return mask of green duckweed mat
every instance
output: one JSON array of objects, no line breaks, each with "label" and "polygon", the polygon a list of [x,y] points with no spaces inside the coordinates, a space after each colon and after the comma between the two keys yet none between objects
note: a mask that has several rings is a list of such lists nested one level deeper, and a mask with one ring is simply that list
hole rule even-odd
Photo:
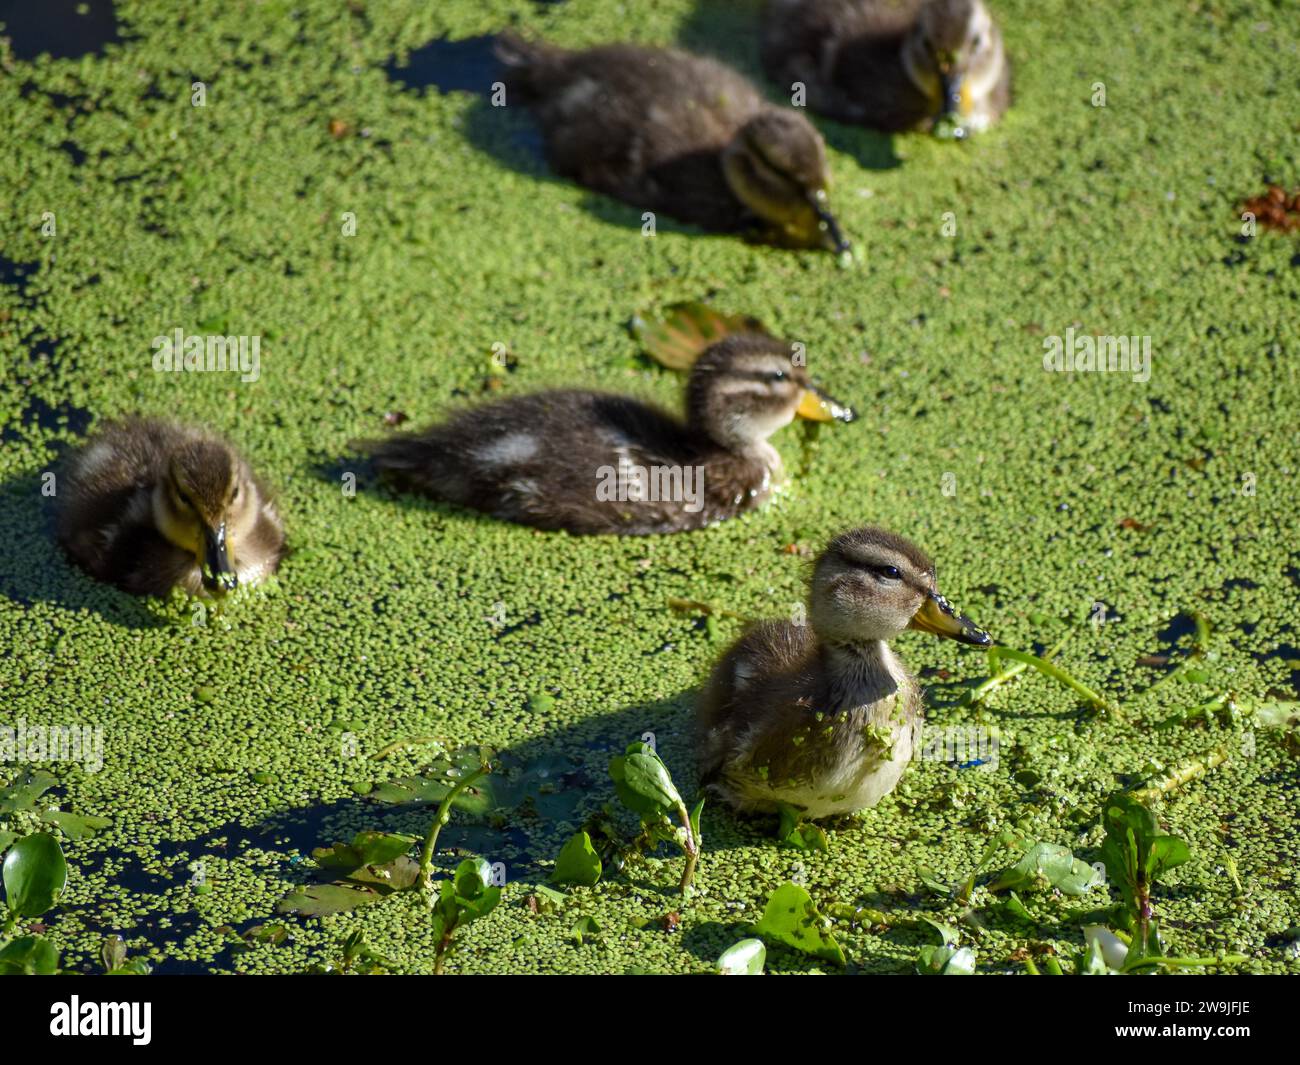
[{"label": "green duckweed mat", "polygon": [[[429,971],[434,939],[414,894],[325,919],[278,916],[275,903],[309,878],[310,850],[367,828],[423,833],[430,811],[375,804],[365,793],[428,762],[427,745],[373,756],[403,738],[497,747],[516,769],[555,781],[532,807],[479,823],[457,814],[440,838],[440,869],[473,852],[505,866],[502,906],[466,931],[449,972],[702,972],[757,919],[773,888],[797,877],[819,902],[878,908],[900,919],[892,928],[837,924],[850,972],[908,972],[930,934],[901,920],[921,913],[952,920],[961,908],[924,885],[965,879],[993,834],[1009,823],[1096,862],[1104,796],[1223,747],[1229,758],[1158,801],[1160,817],[1192,850],[1154,900],[1173,952],[1245,954],[1238,972],[1297,972],[1297,748],[1291,735],[1238,719],[1155,726],[1226,691],[1242,699],[1295,698],[1300,669],[1296,498],[1300,245],[1293,233],[1242,234],[1241,203],[1274,182],[1297,185],[1297,9],[1286,3],[1000,0],[994,5],[1015,67],[1016,105],[997,128],[967,144],[878,135],[825,122],[838,216],[862,252],[855,268],[661,222],[646,238],[639,213],[549,176],[526,114],[489,104],[488,35],[508,24],[574,45],[624,38],[712,50],[758,76],[755,3],[276,1],[133,2],[110,12],[111,39],[35,57],[21,32],[0,56],[2,271],[0,294],[0,714],[12,724],[103,727],[103,768],[48,763],[59,784],[41,803],[112,824],[63,844],[72,870],[66,895],[45,921],[68,969],[97,971],[100,940],[115,932],[160,972],[298,972],[335,959],[355,929],[399,971]],[[693,691],[742,623],[669,609],[670,597],[710,601],[743,616],[786,616],[803,597],[807,557],[839,529],[870,520],[911,537],[935,557],[944,593],[1006,646],[1040,652],[1066,638],[1056,661],[1122,707],[1100,717],[1047,677],[1027,672],[972,708],[960,696],[989,673],[986,655],[909,632],[896,649],[925,682],[931,727],[981,727],[1000,741],[997,767],[921,760],[880,807],[832,828],[828,855],[777,848],[769,825],[705,807],[698,896],[677,898],[679,860],[666,853],[538,914],[525,903],[582,817],[611,797],[609,756],[648,731],[688,798],[695,793],[689,726]],[[811,439],[792,426],[774,438],[795,479],[764,511],[693,535],[623,540],[541,534],[390,493],[348,454],[349,439],[386,432],[385,413],[423,423],[476,398],[577,383],[679,402],[680,379],[641,357],[627,321],[701,297],[806,344],[811,371],[862,416]],[[293,550],[276,581],[213,612],[124,596],[74,570],[53,542],[46,472],[101,419],[138,411],[203,422],[230,434],[277,490]],[[1116,896],[1100,888],[1081,898],[1028,893],[1029,925],[989,918],[972,938],[981,972],[1021,972],[1024,956],[1073,949]],[[260,336],[260,376],[153,372],[153,338],[175,331]],[[1045,371],[1048,337],[1149,336],[1150,375]],[[1148,695],[1145,690],[1191,651],[1193,610],[1213,626],[1208,654]],[[769,972],[828,966],[772,946]],[[281,921],[285,941],[233,944],[232,935]],[[104,5],[54,5],[67,21],[104,21]],[[493,374],[493,345],[506,345],[512,370]],[[602,930],[579,944],[572,928],[585,916]]]}]

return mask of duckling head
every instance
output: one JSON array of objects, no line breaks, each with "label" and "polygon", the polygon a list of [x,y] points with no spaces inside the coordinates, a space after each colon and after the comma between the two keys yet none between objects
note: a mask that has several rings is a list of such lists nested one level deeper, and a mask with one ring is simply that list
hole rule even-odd
[{"label": "duckling head", "polygon": [[797,415],[818,421],[853,421],[855,413],[826,394],[810,378],[794,345],[765,335],[737,333],[709,347],[694,364],[687,388],[687,406],[690,422],[716,442],[732,450],[744,452],[759,446]]},{"label": "duckling head", "polygon": [[221,441],[214,439],[189,439],[169,457],[166,477],[159,482],[152,497],[155,525],[169,541],[194,555],[207,589],[222,595],[238,585],[239,545],[243,537],[253,531],[262,504],[257,485],[244,461]]},{"label": "duckling head", "polygon": [[823,140],[804,116],[794,111],[771,108],[756,115],[741,128],[722,153],[723,170],[732,192],[757,217],[774,228],[784,240],[801,247],[826,248],[839,254],[851,249],[830,209],[827,191],[830,179]]},{"label": "duckling head", "polygon": [[1001,35],[982,0],[928,0],[903,44],[902,57],[908,76],[933,102],[936,120],[949,122],[958,137],[987,124],[987,118],[979,113],[979,102],[998,80],[1005,60]]},{"label": "duckling head", "polygon": [[992,640],[966,617],[958,614],[937,590],[934,565],[925,553],[905,538],[875,527],[864,527],[838,535],[815,562],[812,580],[809,619],[819,638],[830,644],[856,646],[892,639],[910,627],[975,646],[988,646]]}]

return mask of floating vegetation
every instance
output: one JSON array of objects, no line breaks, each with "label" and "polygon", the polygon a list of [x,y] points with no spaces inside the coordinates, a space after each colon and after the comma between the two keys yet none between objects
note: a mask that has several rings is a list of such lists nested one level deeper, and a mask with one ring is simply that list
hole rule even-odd
[{"label": "floating vegetation", "polygon": [[665,765],[651,746],[639,740],[628,746],[624,754],[611,759],[609,771],[619,801],[639,819],[639,830],[630,840],[620,831],[614,810],[607,805],[567,841],[557,860],[554,877],[558,882],[591,885],[599,880],[607,862],[620,869],[628,860],[648,855],[664,842],[679,848],[686,858],[678,887],[683,896],[690,894],[702,844],[700,817],[705,800],[701,798],[689,812]]},{"label": "floating vegetation", "polygon": [[14,842],[8,849],[3,862],[2,878],[5,894],[5,916],[0,925],[0,975],[52,975],[58,972],[58,951],[44,935],[32,934],[9,938],[19,920],[39,918],[54,907],[66,887],[68,875],[67,864],[57,838],[49,833],[33,833]]},{"label": "floating vegetation", "polygon": [[641,344],[647,355],[667,368],[679,371],[687,371],[708,347],[730,335],[738,333],[760,333],[769,335],[760,322],[752,317],[724,314],[703,303],[688,301],[670,305],[662,317],[648,320],[636,316],[630,322],[630,332]]},{"label": "floating vegetation", "polygon": [[808,892],[800,885],[790,882],[779,886],[769,897],[762,917],[754,928],[754,934],[765,942],[777,942],[797,951],[831,962],[840,967],[847,965],[845,954],[831,931],[832,922],[818,910]]},{"label": "floating vegetation", "polygon": [[740,941],[725,950],[719,957],[715,967],[719,975],[762,975],[766,959],[766,947],[760,939],[748,938]]}]

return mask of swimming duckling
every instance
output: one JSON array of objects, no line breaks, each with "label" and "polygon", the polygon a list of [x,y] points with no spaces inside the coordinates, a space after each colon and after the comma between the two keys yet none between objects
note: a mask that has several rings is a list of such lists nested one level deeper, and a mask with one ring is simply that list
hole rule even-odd
[{"label": "swimming duckling", "polygon": [[106,425],[71,456],[58,485],[59,513],[58,537],[71,558],[91,575],[137,595],[164,596],[177,584],[191,594],[230,592],[240,583],[252,584],[276,570],[285,550],[282,522],[266,491],[247,464],[226,441],[208,431],[160,420],[135,418]]},{"label": "swimming duckling", "polygon": [[508,31],[498,37],[497,54],[507,69],[507,89],[528,103],[543,130],[549,162],[558,173],[631,204],[718,231],[760,230],[760,237],[776,244],[847,251],[849,247],[828,207],[829,176],[823,139],[800,112],[771,105],[745,77],[717,60],[675,50],[618,43],[574,52],[543,42],[529,42]]},{"label": "swimming duckling", "polygon": [[986,129],[1003,115],[1010,103],[1010,67],[999,31],[982,0],[769,0],[764,14],[762,56],[768,75],[783,87],[803,82],[810,108],[836,119],[888,131],[949,128],[957,137]]},{"label": "swimming duckling", "polygon": [[799,414],[817,420],[851,420],[854,414],[817,390],[787,343],[763,335],[738,333],[707,348],[693,366],[687,385],[685,422],[629,397],[587,391],[557,390],[501,400],[459,414],[423,431],[355,445],[372,456],[377,468],[400,486],[518,523],[575,533],[641,535],[701,528],[760,505],[783,479],[781,458],[766,439]]},{"label": "swimming duckling", "polygon": [[727,651],[714,670],[695,712],[701,781],[739,811],[772,811],[781,803],[802,809],[810,820],[872,807],[895,787],[918,743],[922,717],[921,691],[887,643],[909,627],[979,646],[989,646],[990,638],[952,608],[936,589],[932,560],[908,540],[879,528],[864,527],[836,536],[814,564],[807,624],[777,621],[760,622]]}]

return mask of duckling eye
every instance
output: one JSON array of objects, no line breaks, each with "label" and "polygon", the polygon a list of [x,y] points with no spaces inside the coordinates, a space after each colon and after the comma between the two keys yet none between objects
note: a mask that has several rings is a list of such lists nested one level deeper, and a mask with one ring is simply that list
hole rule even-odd
[{"label": "duckling eye", "polygon": [[785,371],[773,371],[768,376],[768,380],[773,383],[777,383],[785,380],[787,375],[786,375]]},{"label": "duckling eye", "polygon": [[881,577],[892,580],[897,580],[901,579],[901,575],[897,567],[887,565],[873,567],[874,572]]}]

